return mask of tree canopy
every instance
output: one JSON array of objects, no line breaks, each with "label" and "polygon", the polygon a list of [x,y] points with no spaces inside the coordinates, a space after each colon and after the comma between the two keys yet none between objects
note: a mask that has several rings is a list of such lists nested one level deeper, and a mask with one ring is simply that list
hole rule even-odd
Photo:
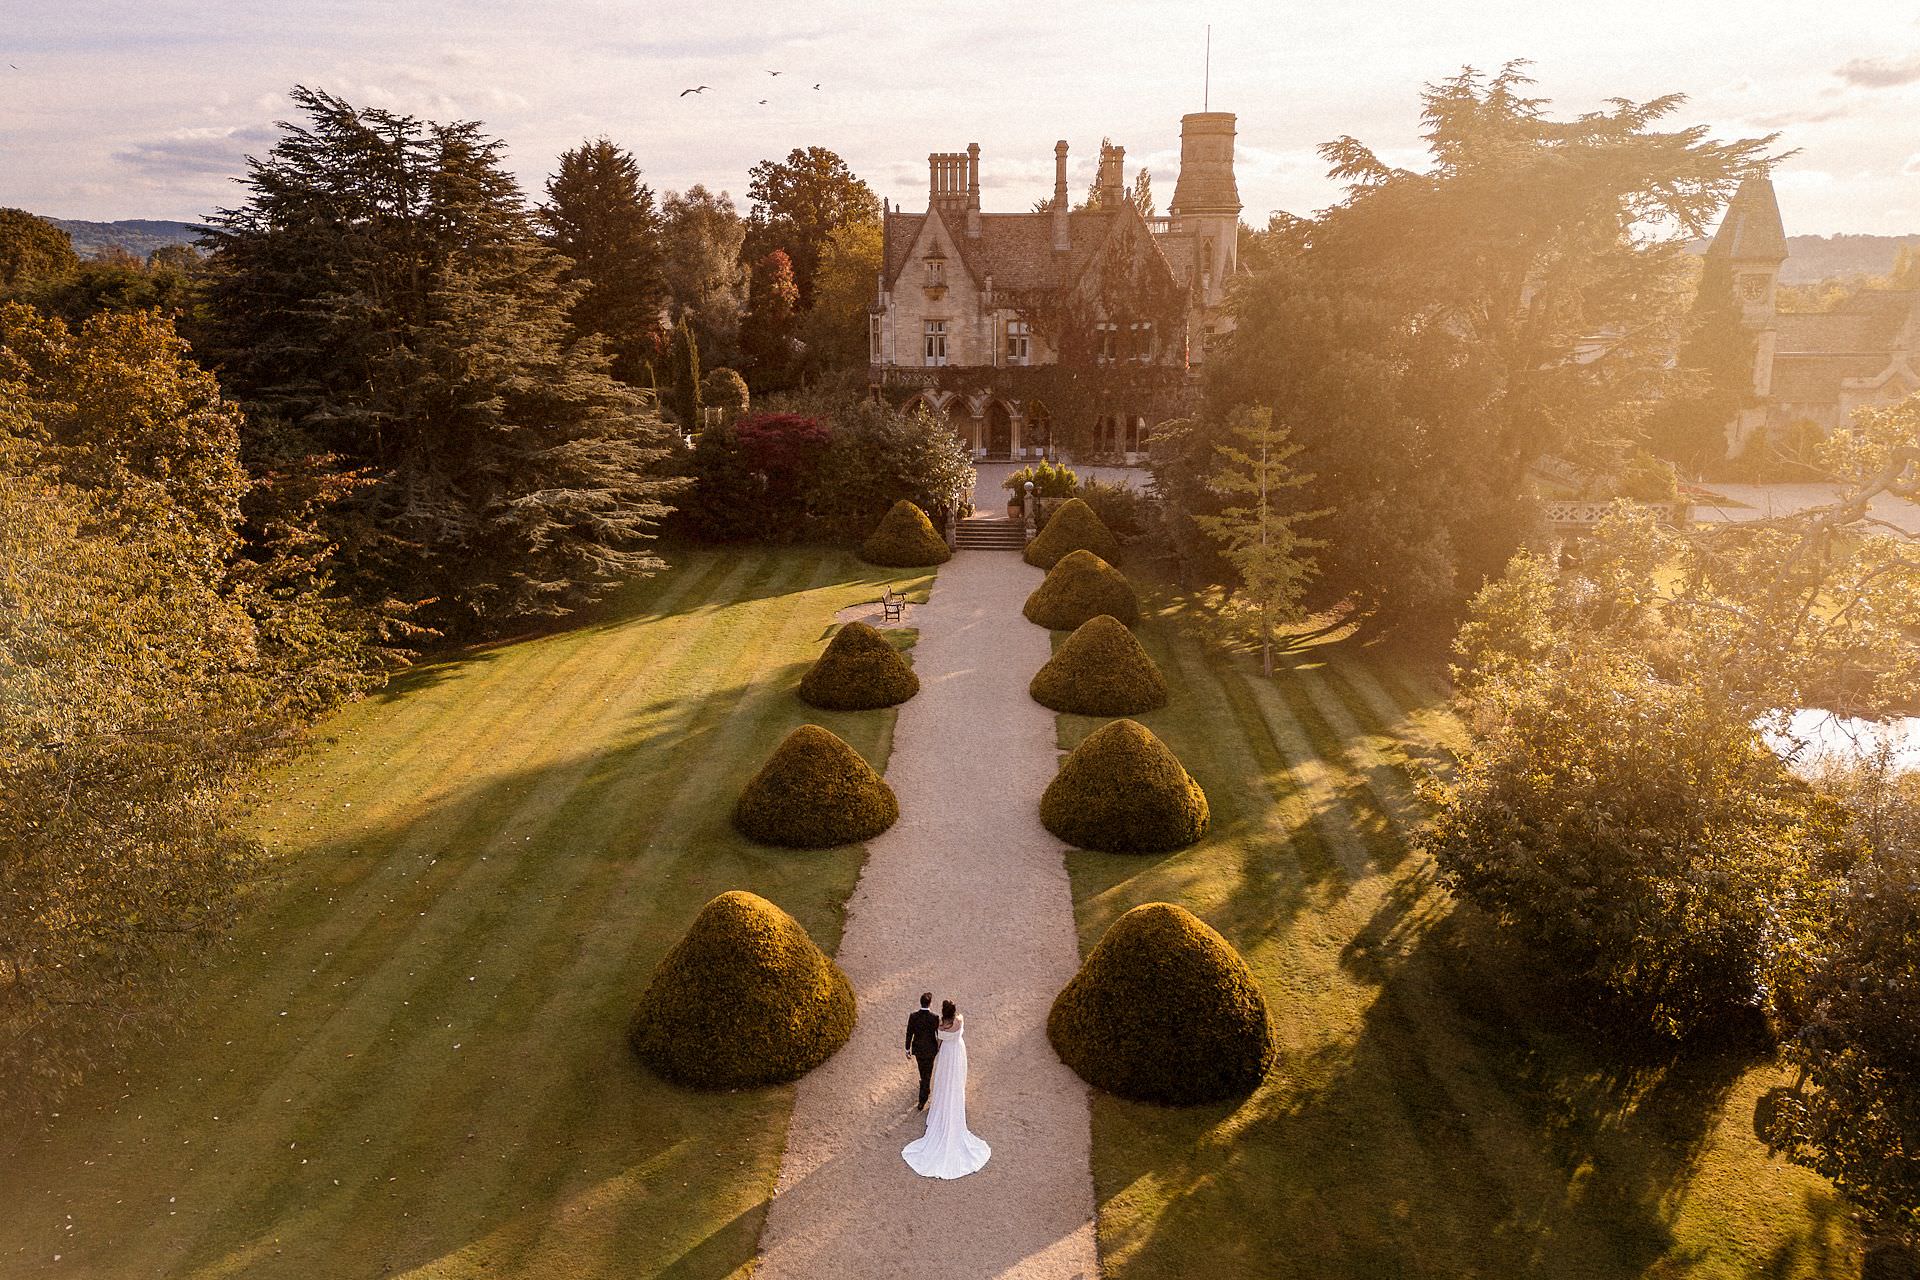
[{"label": "tree canopy", "polygon": [[1552,118],[1517,63],[1489,76],[1469,69],[1426,90],[1422,107],[1429,168],[1396,168],[1350,136],[1321,149],[1346,197],[1310,220],[1277,216],[1248,258],[1257,270],[1235,295],[1236,330],[1210,344],[1206,394],[1220,414],[1242,404],[1269,405],[1304,447],[1300,466],[1317,478],[1299,494],[1304,507],[1331,509],[1322,564],[1326,592],[1356,599],[1389,618],[1444,617],[1506,561],[1528,520],[1522,485],[1530,464],[1550,449],[1581,459],[1609,458],[1643,435],[1646,412],[1668,381],[1669,352],[1690,298],[1684,243],[1702,232],[1741,179],[1765,167],[1770,138],[1714,142],[1701,127],[1660,129],[1683,99],[1614,100],[1607,109],[1566,119]]},{"label": "tree canopy", "polygon": [[749,258],[757,260],[776,250],[784,251],[791,263],[801,312],[814,306],[815,281],[827,244],[838,228],[878,221],[881,212],[878,198],[838,155],[823,146],[792,149],[784,160],[763,160],[750,169],[748,233]]},{"label": "tree canopy", "polygon": [[598,339],[572,337],[568,322],[579,292],[564,281],[568,262],[538,240],[518,188],[500,164],[501,144],[470,122],[443,124],[351,104],[324,92],[300,87],[293,93],[305,123],[286,123],[271,153],[250,163],[246,202],[211,219],[211,344],[229,385],[273,435],[279,456],[363,480],[326,513],[344,584],[362,599],[412,603],[420,619],[447,634],[482,634],[573,610],[658,563],[646,549],[667,486],[653,471],[663,455],[664,429],[643,398],[613,379]]},{"label": "tree canopy", "polygon": [[604,137],[583,143],[561,155],[558,168],[546,185],[547,201],[536,213],[545,243],[572,263],[562,278],[582,288],[571,314],[577,334],[600,334],[611,357],[613,376],[635,386],[645,385],[645,366],[658,353],[656,340],[667,295],[661,252],[662,219],[650,188],[641,181],[641,170],[631,154]]}]

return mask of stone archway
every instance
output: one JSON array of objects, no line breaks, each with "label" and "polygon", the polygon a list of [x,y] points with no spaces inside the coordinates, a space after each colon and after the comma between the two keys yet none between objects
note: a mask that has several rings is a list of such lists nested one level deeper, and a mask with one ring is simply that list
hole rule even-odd
[{"label": "stone archway", "polygon": [[1036,400],[1026,404],[1021,436],[1023,445],[1029,449],[1037,451],[1039,456],[1048,456],[1051,451],[1051,414],[1044,402]]},{"label": "stone archway", "polygon": [[1013,425],[1011,413],[1002,401],[995,399],[989,403],[985,416],[984,441],[987,459],[1011,459],[1013,446]]}]

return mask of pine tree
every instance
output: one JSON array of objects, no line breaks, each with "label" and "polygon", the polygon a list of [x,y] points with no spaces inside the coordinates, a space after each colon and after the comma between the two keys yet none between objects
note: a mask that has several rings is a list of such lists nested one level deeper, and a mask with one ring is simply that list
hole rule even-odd
[{"label": "pine tree", "polygon": [[640,181],[640,167],[629,153],[603,137],[565,152],[546,188],[548,200],[537,214],[547,244],[572,262],[565,277],[584,288],[572,312],[576,335],[599,334],[606,342],[615,376],[635,387],[646,385],[642,368],[653,350],[654,335],[667,296],[661,261],[661,219],[651,189]]},{"label": "pine tree", "polygon": [[1271,408],[1238,409],[1227,422],[1227,441],[1217,445],[1210,486],[1223,496],[1252,500],[1228,507],[1218,514],[1195,516],[1198,523],[1221,544],[1222,554],[1238,573],[1244,597],[1257,613],[1261,638],[1263,675],[1272,676],[1272,638],[1275,625],[1300,619],[1300,599],[1316,566],[1303,552],[1323,543],[1300,537],[1295,527],[1326,513],[1283,510],[1278,503],[1282,492],[1306,485],[1312,477],[1295,472],[1288,463],[1302,448],[1290,440],[1287,426],[1273,424]]},{"label": "pine tree", "polygon": [[322,91],[295,89],[305,124],[284,124],[282,138],[246,179],[248,202],[215,216],[210,281],[213,355],[253,414],[246,453],[256,466],[267,450],[323,474],[353,473],[361,480],[325,514],[322,532],[338,550],[340,581],[363,600],[417,602],[419,619],[449,634],[483,633],[573,610],[658,563],[646,550],[668,484],[655,474],[666,433],[641,394],[612,379],[598,339],[575,340],[569,318],[579,291],[562,280],[568,263],[535,237],[520,190],[501,165],[501,144],[470,122],[442,124],[351,105]]}]

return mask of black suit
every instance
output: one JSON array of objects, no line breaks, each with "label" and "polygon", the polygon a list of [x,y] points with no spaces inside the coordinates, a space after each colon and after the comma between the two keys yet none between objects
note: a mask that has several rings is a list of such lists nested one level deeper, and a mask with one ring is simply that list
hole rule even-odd
[{"label": "black suit", "polygon": [[918,1106],[924,1107],[929,1099],[931,1075],[935,1057],[940,1048],[937,1033],[940,1018],[928,1008],[920,1008],[910,1015],[906,1027],[905,1048],[915,1056],[920,1077]]}]

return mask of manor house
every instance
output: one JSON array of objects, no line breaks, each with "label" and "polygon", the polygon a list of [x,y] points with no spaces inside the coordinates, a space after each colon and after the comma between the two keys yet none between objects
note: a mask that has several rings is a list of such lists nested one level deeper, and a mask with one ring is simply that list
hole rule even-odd
[{"label": "manor house", "polygon": [[[1084,207],[1070,206],[1067,177],[1068,142],[1055,145],[1055,183],[1051,201],[1029,213],[986,213],[980,207],[980,147],[930,155],[927,208],[914,214],[888,204],[884,214],[882,267],[870,313],[870,383],[942,416],[981,459],[1021,459],[1051,456],[1052,412],[1019,371],[1067,364],[1096,386],[1105,373],[1112,389],[1081,452],[1133,462],[1143,458],[1153,423],[1164,420],[1180,396],[1127,388],[1188,387],[1210,339],[1231,324],[1223,306],[1229,282],[1236,273],[1240,204],[1234,172],[1235,115],[1205,111],[1182,117],[1179,173],[1167,216],[1149,216],[1127,196],[1123,147],[1103,144],[1093,193]],[[1153,306],[1131,302],[1140,295],[1161,299]]]},{"label": "manor house", "polygon": [[1861,289],[1825,313],[1779,312],[1775,300],[1779,272],[1790,253],[1771,181],[1760,177],[1746,180],[1737,191],[1707,251],[1710,259],[1727,268],[1744,323],[1754,340],[1753,391],[1759,403],[1740,412],[1728,427],[1729,455],[1739,453],[1758,432],[1771,436],[1802,424],[1812,424],[1826,434],[1847,423],[1856,409],[1899,402],[1920,388],[1915,358],[1920,335],[1920,291],[1909,289]]}]

